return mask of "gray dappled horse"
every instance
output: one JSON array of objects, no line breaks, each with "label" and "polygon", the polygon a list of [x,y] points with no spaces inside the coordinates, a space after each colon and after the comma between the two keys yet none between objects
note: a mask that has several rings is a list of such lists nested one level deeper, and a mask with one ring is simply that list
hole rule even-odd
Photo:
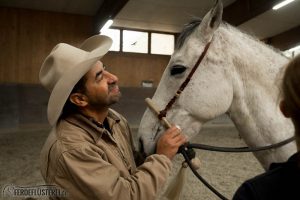
[{"label": "gray dappled horse", "polygon": [[[294,130],[290,121],[284,118],[279,109],[281,76],[288,59],[279,52],[248,35],[227,24],[222,22],[222,5],[219,0],[214,8],[209,11],[202,20],[195,20],[186,26],[177,42],[175,50],[163,74],[157,89],[152,99],[161,109],[166,106],[197,61],[207,44],[212,42],[203,60],[190,81],[180,96],[167,113],[167,117],[171,122],[180,126],[189,139],[198,134],[203,124],[225,113],[231,118],[244,141],[250,147],[270,145],[285,140],[293,135]],[[141,121],[138,133],[138,137],[143,145],[144,150],[147,155],[154,153],[156,141],[164,129],[153,112],[147,109]],[[285,161],[293,153],[297,151],[294,142],[280,148],[254,153],[256,157],[265,169],[273,162]]]}]

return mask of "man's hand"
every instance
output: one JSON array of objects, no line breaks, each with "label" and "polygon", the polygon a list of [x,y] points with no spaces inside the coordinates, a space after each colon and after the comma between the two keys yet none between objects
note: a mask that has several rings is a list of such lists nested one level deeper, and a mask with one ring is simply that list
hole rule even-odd
[{"label": "man's hand", "polygon": [[165,131],[159,139],[157,143],[156,152],[157,154],[161,154],[166,155],[171,161],[177,152],[179,147],[188,141],[185,135],[181,134],[181,129],[178,127],[174,125],[172,127]]}]

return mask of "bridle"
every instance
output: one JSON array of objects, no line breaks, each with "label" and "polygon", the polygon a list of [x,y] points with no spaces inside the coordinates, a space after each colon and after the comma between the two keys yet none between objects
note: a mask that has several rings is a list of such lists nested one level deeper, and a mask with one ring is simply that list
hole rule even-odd
[{"label": "bridle", "polygon": [[[194,148],[204,150],[223,152],[253,152],[266,150],[280,147],[289,143],[293,141],[296,138],[292,137],[280,142],[268,146],[258,147],[253,147],[255,148],[247,147],[237,147],[233,148],[229,147],[219,147],[202,144],[194,144],[188,143],[180,147],[178,152],[182,154],[185,159],[185,161],[188,165],[196,177],[207,187],[222,200],[229,200],[225,196],[220,193],[201,176],[192,165],[191,161],[195,156]],[[206,44],[204,49],[200,56],[185,80],[180,86],[179,88],[163,110],[159,111],[156,109],[154,103],[152,103],[150,99],[146,99],[148,105],[157,115],[159,119],[165,126],[170,127],[170,123],[169,123],[166,118],[167,113],[179,97],[190,81],[198,67],[199,67],[209,48],[212,40]]]},{"label": "bridle", "polygon": [[178,90],[177,90],[175,94],[168,103],[164,109],[159,112],[158,118],[161,119],[164,117],[166,117],[167,112],[171,109],[172,106],[180,96],[180,95],[186,87],[190,81],[195,72],[200,65],[208,50],[211,43],[211,41],[209,41],[205,46],[204,50],[203,51],[200,55],[197,61],[190,72],[185,80],[181,85]]}]

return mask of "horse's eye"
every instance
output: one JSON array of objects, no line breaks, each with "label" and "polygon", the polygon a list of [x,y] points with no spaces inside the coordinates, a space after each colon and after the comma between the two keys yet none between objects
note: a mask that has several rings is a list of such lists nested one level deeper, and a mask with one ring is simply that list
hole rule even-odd
[{"label": "horse's eye", "polygon": [[172,66],[171,71],[170,69],[171,76],[182,74],[186,69],[186,67],[182,65],[174,65],[176,66]]}]

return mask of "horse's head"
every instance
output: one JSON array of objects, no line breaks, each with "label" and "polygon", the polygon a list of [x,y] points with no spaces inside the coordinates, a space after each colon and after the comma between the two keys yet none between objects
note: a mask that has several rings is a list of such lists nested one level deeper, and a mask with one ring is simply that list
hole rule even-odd
[{"label": "horse's head", "polygon": [[[152,100],[158,105],[160,109],[164,108],[185,80],[204,50],[205,46],[211,41],[211,44],[205,56],[186,87],[179,97],[167,113],[167,118],[172,124],[176,124],[180,126],[185,134],[190,138],[199,132],[203,123],[216,117],[226,112],[230,106],[233,97],[232,86],[226,74],[228,74],[224,68],[224,57],[220,56],[225,49],[218,49],[217,44],[214,44],[214,33],[218,28],[222,20],[222,5],[221,1],[217,1],[216,5],[208,12],[202,20],[194,21],[187,25],[179,37],[174,53],[171,57],[170,61],[163,74],[160,82]],[[157,117],[153,112],[147,109],[141,121],[138,133],[138,137],[146,154],[150,154],[154,153],[156,141],[164,130]]]}]

